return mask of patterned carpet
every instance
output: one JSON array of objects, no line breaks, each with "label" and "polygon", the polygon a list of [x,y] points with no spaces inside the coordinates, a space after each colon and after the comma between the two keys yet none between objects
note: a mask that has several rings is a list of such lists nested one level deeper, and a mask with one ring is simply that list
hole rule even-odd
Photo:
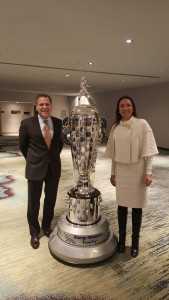
[{"label": "patterned carpet", "polygon": [[[39,250],[33,250],[29,244],[29,235],[26,217],[27,201],[27,183],[24,177],[24,159],[18,149],[17,142],[9,144],[1,144],[0,153],[0,224],[1,231],[0,238],[0,249],[1,253],[0,264],[0,300],[53,300],[57,299],[88,300],[150,300],[169,300],[169,151],[163,149],[154,159],[154,178],[153,183],[149,189],[149,203],[143,214],[143,221],[140,242],[140,252],[138,257],[134,259],[130,257],[131,232],[131,216],[129,212],[127,238],[127,250],[125,254],[119,255],[118,253],[103,262],[82,266],[66,264],[53,258],[48,249],[48,239],[41,233],[40,246]],[[115,189],[109,184],[110,160],[104,158],[105,146],[99,146],[94,186],[100,190],[103,198],[101,210],[108,218],[115,234],[118,235],[116,214]],[[69,147],[65,145],[62,155],[62,177],[60,183],[56,208],[52,227],[54,228],[58,219],[65,211],[66,202],[65,198],[68,190],[75,185],[73,178],[71,155]],[[42,208],[39,215],[41,221]]]}]

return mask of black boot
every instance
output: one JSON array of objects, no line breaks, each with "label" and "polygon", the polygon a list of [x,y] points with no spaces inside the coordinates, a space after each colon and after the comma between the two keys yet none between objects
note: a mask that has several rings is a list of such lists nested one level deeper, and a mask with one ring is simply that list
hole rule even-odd
[{"label": "black boot", "polygon": [[132,211],[132,241],[131,252],[131,256],[135,258],[136,257],[138,256],[139,248],[139,237],[141,225],[142,219],[142,209],[140,208],[133,208]]},{"label": "black boot", "polygon": [[128,211],[127,207],[119,206],[118,207],[118,219],[119,233],[118,250],[119,253],[123,253],[125,252],[125,248],[126,232],[127,216]]}]

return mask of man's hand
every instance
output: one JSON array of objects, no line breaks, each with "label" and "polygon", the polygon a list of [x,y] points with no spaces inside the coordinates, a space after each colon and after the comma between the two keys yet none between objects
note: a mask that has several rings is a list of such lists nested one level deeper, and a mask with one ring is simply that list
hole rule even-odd
[{"label": "man's hand", "polygon": [[110,180],[111,184],[114,186],[116,186],[115,175],[111,175]]}]

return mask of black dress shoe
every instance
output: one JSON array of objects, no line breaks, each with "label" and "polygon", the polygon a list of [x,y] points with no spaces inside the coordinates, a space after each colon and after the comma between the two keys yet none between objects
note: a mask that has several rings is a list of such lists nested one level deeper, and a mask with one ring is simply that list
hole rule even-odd
[{"label": "black dress shoe", "polygon": [[39,238],[37,235],[33,235],[32,237],[31,235],[30,245],[31,245],[33,249],[38,249],[40,245]]},{"label": "black dress shoe", "polygon": [[46,228],[42,228],[44,235],[48,237],[48,239],[51,233],[52,233],[52,229],[50,227],[48,228],[44,229]]},{"label": "black dress shoe", "polygon": [[118,247],[117,248],[118,252],[122,254],[123,252],[124,254],[126,249],[125,244],[118,243]]},{"label": "black dress shoe", "polygon": [[138,256],[138,252],[139,252],[138,248],[133,248],[132,246],[131,251],[131,256],[134,258]]}]

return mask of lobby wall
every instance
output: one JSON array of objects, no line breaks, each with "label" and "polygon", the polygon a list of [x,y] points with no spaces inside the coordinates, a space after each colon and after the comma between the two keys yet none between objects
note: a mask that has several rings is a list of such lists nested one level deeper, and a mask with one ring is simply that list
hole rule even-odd
[{"label": "lobby wall", "polygon": [[[136,105],[138,117],[146,119],[149,123],[153,130],[158,147],[166,148],[169,149],[169,136],[168,132],[169,128],[169,83],[164,83],[162,84],[158,84],[140,87],[139,88],[123,89],[110,92],[106,93],[93,94],[91,95],[96,102],[96,106],[100,115],[104,116],[107,121],[107,133],[109,134],[112,125],[115,119],[116,104],[118,99],[123,95],[127,95],[132,97]],[[75,102],[75,97],[69,97],[69,104],[70,112],[73,107]]]},{"label": "lobby wall", "polygon": [[[20,92],[16,92],[0,91],[0,135],[18,135],[19,128],[21,120],[34,115],[35,99],[38,94],[32,93]],[[52,98],[53,102],[52,109],[52,115],[62,119],[69,114],[68,100],[66,96],[60,96],[49,93]]]},{"label": "lobby wall", "polygon": [[[107,121],[107,133],[109,134],[112,125],[114,121],[116,107],[116,103],[119,97],[123,95],[129,95],[135,100],[138,116],[138,117],[146,119],[149,123],[153,130],[157,143],[158,147],[166,148],[169,149],[169,139],[168,135],[169,121],[169,83],[164,83],[135,88],[118,90],[106,93],[93,94],[91,95],[96,102],[96,106],[100,115],[104,116]],[[2,105],[6,105],[10,108],[12,103],[20,102],[19,105],[23,104],[24,105],[30,104],[34,107],[35,102],[35,98],[37,94],[33,93],[4,92],[0,91],[0,107],[2,112]],[[52,97],[53,101],[53,109],[52,113],[53,115],[62,119],[66,116],[68,116],[71,111],[76,104],[75,97],[60,96],[49,93]],[[2,125],[0,121],[0,128],[2,132]],[[27,111],[27,107],[23,108]]]},{"label": "lobby wall", "polygon": [[166,148],[169,149],[169,137],[168,133],[169,125],[169,83],[163,83],[165,84],[160,84],[129,89],[124,89],[119,91],[115,91],[110,93],[97,94],[93,95],[93,99],[96,101],[99,114],[103,115],[106,119],[108,124],[107,131],[109,132],[112,124],[114,121],[117,99],[124,95],[128,95],[132,97],[136,105],[138,117],[145,119],[148,121],[153,130],[158,147]]}]

